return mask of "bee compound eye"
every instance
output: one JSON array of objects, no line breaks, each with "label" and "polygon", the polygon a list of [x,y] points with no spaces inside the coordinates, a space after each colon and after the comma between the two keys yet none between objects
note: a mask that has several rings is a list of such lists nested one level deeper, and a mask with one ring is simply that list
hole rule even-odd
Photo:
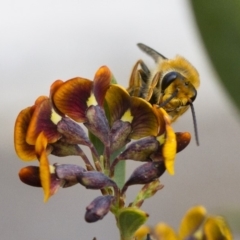
[{"label": "bee compound eye", "polygon": [[162,92],[164,92],[169,85],[180,75],[176,72],[170,72],[168,73],[163,77],[162,82],[161,89],[162,87]]}]

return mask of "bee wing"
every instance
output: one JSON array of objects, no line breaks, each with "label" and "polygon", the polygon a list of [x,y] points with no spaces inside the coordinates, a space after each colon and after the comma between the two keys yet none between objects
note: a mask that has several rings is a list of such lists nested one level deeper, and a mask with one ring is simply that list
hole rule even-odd
[{"label": "bee wing", "polygon": [[138,43],[137,46],[144,52],[153,58],[156,63],[159,61],[159,58],[163,59],[167,59],[167,58],[158,52],[144,44],[140,43]]}]

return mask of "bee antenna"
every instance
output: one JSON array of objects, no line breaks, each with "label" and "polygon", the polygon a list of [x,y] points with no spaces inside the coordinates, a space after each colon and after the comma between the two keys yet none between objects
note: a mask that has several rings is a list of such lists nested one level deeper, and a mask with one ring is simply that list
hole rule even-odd
[{"label": "bee antenna", "polygon": [[163,107],[167,104],[175,97],[176,97],[177,93],[178,93],[178,89],[176,89],[171,96],[160,104],[159,103],[159,107]]},{"label": "bee antenna", "polygon": [[199,139],[198,134],[197,123],[196,116],[194,108],[192,101],[189,101],[189,106],[190,104],[193,120],[194,130],[195,134],[195,138],[197,146],[199,146]]}]

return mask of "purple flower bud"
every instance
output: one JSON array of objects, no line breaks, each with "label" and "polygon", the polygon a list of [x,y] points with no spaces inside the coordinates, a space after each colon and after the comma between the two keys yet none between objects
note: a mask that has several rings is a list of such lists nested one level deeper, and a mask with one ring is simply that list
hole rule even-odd
[{"label": "purple flower bud", "polygon": [[80,166],[71,164],[65,164],[57,165],[59,164],[54,164],[55,169],[55,173],[58,179],[62,179],[66,181],[65,182],[63,186],[64,188],[69,187],[78,183],[77,176],[82,173],[86,171],[85,169]]},{"label": "purple flower bud", "polygon": [[117,157],[119,162],[119,160],[122,160],[131,159],[137,161],[150,161],[149,157],[152,153],[156,152],[159,146],[159,144],[155,137],[151,136],[147,137],[145,137],[133,142],[134,143],[129,144],[125,150]]},{"label": "purple flower bud", "polygon": [[70,143],[66,142],[66,139],[63,138],[58,141],[50,145],[53,147],[53,151],[52,149],[51,154],[57,156],[61,157],[73,155],[71,156],[78,156],[81,151],[80,147],[76,144],[68,144]]},{"label": "purple flower bud", "polygon": [[98,190],[103,188],[106,187],[111,186],[116,187],[116,183],[111,179],[102,173],[101,172],[93,171],[89,171],[87,172],[83,172],[77,176],[77,181],[88,189],[94,189]]},{"label": "purple flower bud", "polygon": [[122,190],[122,193],[125,192],[128,186],[138,184],[145,184],[149,183],[158,178],[164,173],[166,169],[163,161],[161,162],[149,162],[142,165],[135,169],[135,170],[125,184]]},{"label": "purple flower bud", "polygon": [[92,134],[93,134],[97,137],[106,145],[110,144],[109,143],[109,137],[110,131],[108,121],[105,114],[103,109],[99,106],[93,106],[93,105],[89,107],[86,112],[86,117],[88,121],[84,123],[84,124]]},{"label": "purple flower bud", "polygon": [[65,139],[66,142],[72,144],[79,144],[89,146],[90,141],[85,132],[83,128],[78,124],[72,120],[68,118],[64,117],[66,118],[62,118],[62,120],[58,122],[57,126],[58,132],[59,132],[64,135]]},{"label": "purple flower bud", "polygon": [[112,127],[111,130],[111,152],[113,152],[121,148],[127,144],[130,140],[128,137],[132,130],[131,125],[129,122],[124,122],[120,120],[118,120],[114,122]]},{"label": "purple flower bud", "polygon": [[100,196],[96,198],[87,206],[85,216],[85,220],[90,223],[93,222],[95,222],[101,219],[108,213],[111,206],[112,200],[113,202],[114,197],[110,195],[106,195],[104,196]]}]

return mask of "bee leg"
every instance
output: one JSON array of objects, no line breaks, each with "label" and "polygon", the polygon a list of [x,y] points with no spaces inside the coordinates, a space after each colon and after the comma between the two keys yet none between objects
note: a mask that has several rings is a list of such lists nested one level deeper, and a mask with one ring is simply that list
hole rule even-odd
[{"label": "bee leg", "polygon": [[151,74],[149,69],[146,64],[142,61],[139,62],[139,63],[141,67],[141,69],[139,70],[143,81],[146,83],[147,83],[150,77],[150,73]]},{"label": "bee leg", "polygon": [[144,99],[147,101],[151,101],[150,100],[152,97],[153,96],[155,87],[157,86],[160,80],[160,74],[161,76],[160,72],[157,72],[153,78],[148,88],[148,90],[146,95]]},{"label": "bee leg", "polygon": [[144,74],[145,74],[143,70],[142,69],[138,69],[140,64],[140,66],[141,66],[143,62],[142,60],[138,60],[134,66],[130,77],[129,84],[128,88],[127,89],[128,93],[132,96],[141,97],[141,95],[142,83],[144,82],[142,78],[143,77],[145,78]]}]

